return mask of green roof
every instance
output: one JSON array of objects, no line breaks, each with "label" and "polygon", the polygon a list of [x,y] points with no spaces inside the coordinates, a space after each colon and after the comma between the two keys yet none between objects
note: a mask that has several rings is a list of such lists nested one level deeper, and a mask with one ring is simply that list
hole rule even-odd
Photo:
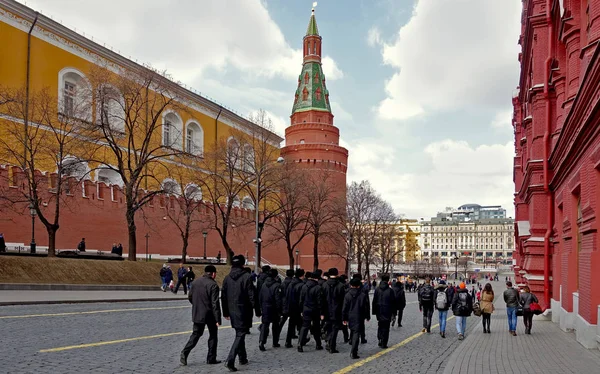
[{"label": "green roof", "polygon": [[292,113],[308,111],[313,110],[318,111],[331,112],[330,104],[327,98],[328,92],[325,83],[321,63],[312,61],[304,63],[299,79],[298,86],[296,92],[296,99],[293,106]]},{"label": "green roof", "polygon": [[314,13],[314,8],[311,16],[308,25],[306,36],[313,35],[319,35],[316,20]]}]

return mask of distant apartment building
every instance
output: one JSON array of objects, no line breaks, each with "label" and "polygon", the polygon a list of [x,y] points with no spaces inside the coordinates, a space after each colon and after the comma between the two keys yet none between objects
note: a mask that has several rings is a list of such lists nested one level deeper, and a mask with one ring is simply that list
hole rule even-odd
[{"label": "distant apartment building", "polygon": [[491,219],[501,219],[506,218],[506,210],[500,206],[483,206],[476,204],[466,204],[456,208],[447,207],[443,212],[439,212],[436,217],[432,217],[432,221],[446,221],[450,220],[457,221]]}]

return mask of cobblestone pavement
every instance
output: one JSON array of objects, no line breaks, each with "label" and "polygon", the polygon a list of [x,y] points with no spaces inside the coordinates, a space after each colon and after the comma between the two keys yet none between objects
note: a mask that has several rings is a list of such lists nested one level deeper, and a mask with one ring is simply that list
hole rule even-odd
[{"label": "cobblestone pavement", "polygon": [[[190,320],[191,306],[186,301],[146,302],[15,306],[0,307],[0,373],[195,373],[226,372],[226,368],[205,365],[207,335],[203,337],[189,358],[187,367],[179,367],[178,356],[189,336],[192,325]],[[266,353],[258,350],[258,331],[255,325],[246,340],[250,365],[237,367],[241,372],[254,373],[266,372],[273,373],[301,372],[306,373],[367,373],[378,372],[429,373],[443,372],[447,364],[457,362],[449,357],[455,352],[463,352],[465,347],[477,351],[480,344],[472,344],[473,338],[480,338],[480,329],[472,329],[476,323],[479,328],[480,318],[470,317],[467,338],[461,342],[456,339],[454,319],[448,320],[447,339],[440,338],[438,328],[432,329],[432,334],[421,334],[422,318],[418,310],[415,294],[407,294],[407,306],[402,328],[394,328],[390,335],[389,350],[382,350],[376,346],[377,322],[373,319],[367,325],[368,343],[359,347],[360,361],[349,359],[350,346],[339,343],[340,354],[331,355],[325,351],[315,351],[312,339],[301,355],[295,349],[273,348],[268,344]],[[225,325],[219,332],[218,359],[224,360],[234,337],[233,331]],[[499,333],[484,336],[488,339],[501,338]],[[498,312],[493,318],[493,330],[501,330],[495,325],[494,318],[500,318]],[[437,325],[437,312],[433,323]],[[86,343],[85,347],[72,347]]]},{"label": "cobblestone pavement", "polygon": [[176,295],[171,292],[139,291],[66,291],[44,290],[2,290],[0,293],[0,305],[9,305],[13,303],[54,303],[52,302],[62,303],[88,301],[115,300],[136,300],[141,299],[158,301],[158,299],[167,300],[185,299],[186,297],[181,290]]}]

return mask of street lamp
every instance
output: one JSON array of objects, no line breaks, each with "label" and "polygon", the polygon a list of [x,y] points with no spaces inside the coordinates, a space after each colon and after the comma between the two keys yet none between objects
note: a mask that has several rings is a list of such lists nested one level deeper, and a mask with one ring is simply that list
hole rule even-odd
[{"label": "street lamp", "polygon": [[455,264],[455,280],[456,282],[458,278],[457,277],[458,260],[460,258],[455,254],[454,256]]},{"label": "street lamp", "polygon": [[148,262],[149,258],[148,252],[149,244],[149,237],[150,237],[149,233],[146,233],[145,237],[146,239],[146,262]]},{"label": "street lamp", "polygon": [[[259,200],[260,196],[261,176],[265,169],[270,163],[265,163],[256,174],[256,192],[254,204],[255,214],[255,237],[253,241],[255,245],[255,273],[258,274],[260,265],[261,251],[261,242],[260,233],[262,229],[263,225],[262,226],[259,220]],[[281,156],[277,158],[276,162],[280,164],[284,163],[285,159]]]},{"label": "street lamp", "polygon": [[36,254],[35,232],[35,218],[37,214],[37,212],[33,203],[29,204],[30,215],[32,219],[32,237],[30,245],[30,253],[34,254],[35,252]]},{"label": "street lamp", "polygon": [[296,258],[296,269],[300,268],[299,267],[299,249],[297,249],[295,250]]},{"label": "street lamp", "polygon": [[207,259],[206,246],[207,237],[208,233],[207,231],[203,231],[202,233],[204,241],[204,260],[206,260]]}]

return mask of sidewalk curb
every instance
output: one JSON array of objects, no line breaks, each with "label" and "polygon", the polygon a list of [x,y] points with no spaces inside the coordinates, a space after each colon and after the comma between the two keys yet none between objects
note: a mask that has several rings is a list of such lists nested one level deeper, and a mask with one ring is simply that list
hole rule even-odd
[{"label": "sidewalk curb", "polygon": [[53,300],[31,301],[14,301],[0,302],[0,306],[12,306],[35,305],[41,305],[64,304],[74,304],[97,303],[108,303],[131,302],[147,302],[158,301],[162,302],[167,301],[180,301],[187,300],[187,297],[178,297],[176,298],[148,298],[126,299],[108,299],[86,300]]},{"label": "sidewalk curb", "polygon": [[33,284],[13,283],[0,283],[0,291],[9,290],[35,290],[64,291],[157,291],[160,289],[160,285],[114,285],[92,284],[39,284],[31,283]]}]

